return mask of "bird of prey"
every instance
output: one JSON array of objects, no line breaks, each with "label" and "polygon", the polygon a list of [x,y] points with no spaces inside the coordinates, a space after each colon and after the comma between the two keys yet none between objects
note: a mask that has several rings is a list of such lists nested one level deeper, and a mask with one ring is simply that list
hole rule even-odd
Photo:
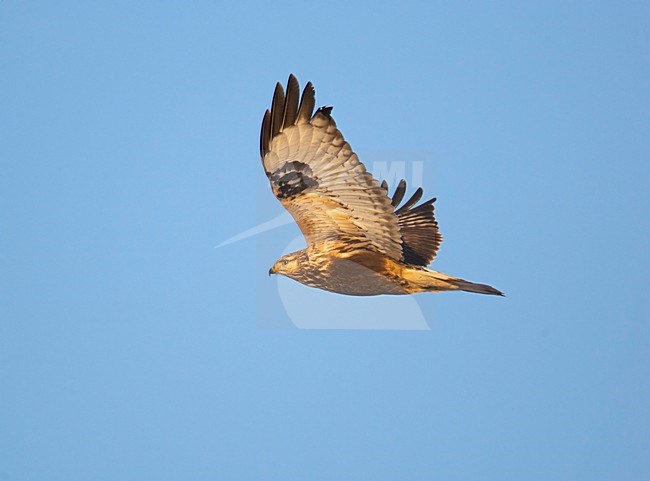
[{"label": "bird of prey", "polygon": [[265,112],[261,127],[260,150],[263,166],[275,196],[293,217],[308,243],[306,248],[281,257],[270,270],[268,274],[281,274],[308,286],[341,294],[361,296],[448,291],[465,291],[484,294],[503,295],[500,291],[490,286],[471,282],[426,268],[435,257],[442,239],[434,215],[434,198],[416,205],[423,195],[421,187],[405,202],[400,205],[406,191],[406,181],[399,182],[392,196],[388,197],[388,187],[385,181],[380,184],[366,169],[343,137],[331,115],[332,107],[320,107],[314,114],[315,92],[311,82],[306,84],[301,96],[298,81],[290,74],[285,92],[280,82],[276,85],[271,108]]}]

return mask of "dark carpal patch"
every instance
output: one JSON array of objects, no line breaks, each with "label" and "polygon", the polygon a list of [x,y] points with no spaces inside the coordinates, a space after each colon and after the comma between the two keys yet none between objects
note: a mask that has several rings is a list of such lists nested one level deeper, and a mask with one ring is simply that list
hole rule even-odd
[{"label": "dark carpal patch", "polygon": [[267,174],[272,184],[275,188],[277,193],[277,197],[283,199],[294,197],[311,187],[318,186],[318,183],[314,177],[311,169],[307,164],[297,161],[289,161],[282,165],[279,169],[272,173]]}]

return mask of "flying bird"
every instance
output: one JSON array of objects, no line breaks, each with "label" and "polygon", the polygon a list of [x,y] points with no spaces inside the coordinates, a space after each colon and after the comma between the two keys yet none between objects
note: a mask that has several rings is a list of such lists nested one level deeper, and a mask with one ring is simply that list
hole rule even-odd
[{"label": "flying bird", "polygon": [[264,169],[275,196],[293,217],[306,240],[307,248],[282,256],[269,270],[269,274],[281,274],[308,286],[341,294],[361,296],[447,291],[466,291],[484,294],[503,295],[499,290],[487,285],[474,283],[426,268],[436,256],[442,239],[434,213],[434,198],[418,204],[423,194],[421,187],[405,202],[406,182],[401,180],[390,198],[386,181],[379,183],[366,169],[338,129],[331,115],[332,107],[321,107],[315,111],[315,91],[310,81],[301,94],[297,79],[290,74],[285,92],[280,82],[276,85],[270,110],[266,110],[261,126],[260,152]]}]

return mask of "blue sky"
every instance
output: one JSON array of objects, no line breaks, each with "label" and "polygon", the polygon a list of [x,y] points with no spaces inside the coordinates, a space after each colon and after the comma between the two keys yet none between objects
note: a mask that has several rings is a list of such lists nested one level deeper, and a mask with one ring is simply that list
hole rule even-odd
[{"label": "blue sky", "polygon": [[[0,1],[0,273],[0,480],[174,480],[241,479],[642,480],[650,478],[650,308],[648,284],[650,7],[642,2],[418,2],[379,5],[359,2],[246,3],[188,2],[24,2]],[[338,125],[369,167],[375,158],[425,159],[422,186],[437,199],[437,215],[445,241],[435,265],[438,270],[494,285],[508,294],[506,299],[455,293],[417,297],[430,331],[294,329],[266,271],[298,231],[291,225],[215,250],[216,244],[282,212],[266,185],[258,154],[258,128],[276,81],[285,81],[290,72],[315,83],[318,104],[333,105]]]}]

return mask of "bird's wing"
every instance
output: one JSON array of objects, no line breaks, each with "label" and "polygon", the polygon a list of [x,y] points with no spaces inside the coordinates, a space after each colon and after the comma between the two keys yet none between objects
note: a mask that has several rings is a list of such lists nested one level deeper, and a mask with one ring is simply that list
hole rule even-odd
[{"label": "bird's wing", "polygon": [[[415,206],[423,194],[422,188],[418,188],[408,201],[398,208],[406,191],[406,181],[401,179],[393,195],[391,202],[395,209],[395,214],[397,215],[402,239],[403,261],[409,264],[425,266],[429,265],[435,257],[443,238],[439,231],[437,222],[434,216],[434,198]],[[384,180],[380,185],[388,191],[388,184]]]},{"label": "bird's wing", "polygon": [[299,103],[300,92],[296,77],[290,75],[286,95],[280,83],[276,86],[271,111],[267,110],[262,123],[260,149],[264,168],[274,194],[294,218],[309,245],[327,249],[347,250],[364,248],[379,252],[397,260],[402,259],[402,247],[398,220],[387,193],[365,168],[337,128],[330,114],[331,107],[320,108],[312,115],[315,103],[315,93],[311,83],[307,83]]}]

